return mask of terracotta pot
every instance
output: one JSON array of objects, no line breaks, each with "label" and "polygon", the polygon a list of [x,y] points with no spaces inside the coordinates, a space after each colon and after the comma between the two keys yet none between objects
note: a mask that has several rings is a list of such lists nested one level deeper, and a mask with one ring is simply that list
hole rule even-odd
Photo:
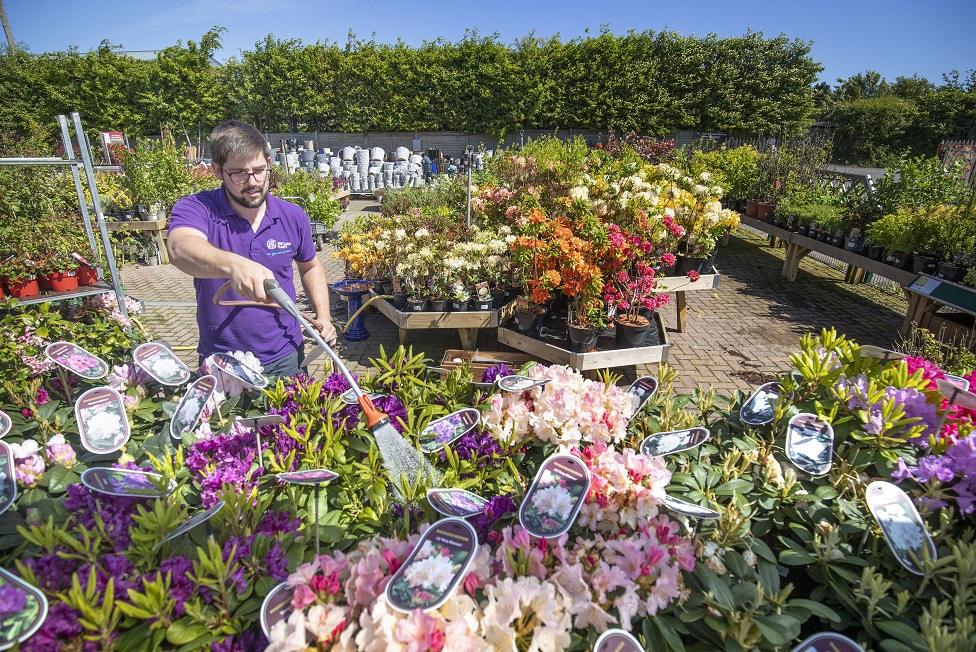
[{"label": "terracotta pot", "polygon": [[757,209],[757,213],[756,218],[762,220],[767,220],[772,213],[774,208],[774,204],[767,202],[758,202]]},{"label": "terracotta pot", "polygon": [[78,282],[79,286],[91,286],[97,284],[98,280],[97,270],[86,265],[80,265],[77,271]]},{"label": "terracotta pot", "polygon": [[758,213],[758,201],[754,199],[746,199],[746,205],[745,214],[747,217],[756,218]]},{"label": "terracotta pot", "polygon": [[25,279],[17,281],[7,281],[7,288],[11,296],[16,298],[23,299],[29,298],[40,294],[40,287],[37,278]]},{"label": "terracotta pot", "polygon": [[48,274],[42,278],[46,284],[52,291],[59,292],[65,292],[77,290],[79,286],[76,272],[73,270],[68,272],[56,272]]}]

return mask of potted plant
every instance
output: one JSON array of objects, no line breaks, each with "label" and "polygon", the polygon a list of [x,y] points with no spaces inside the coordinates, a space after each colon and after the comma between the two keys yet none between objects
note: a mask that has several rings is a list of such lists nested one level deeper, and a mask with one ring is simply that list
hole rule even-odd
[{"label": "potted plant", "polygon": [[0,276],[5,280],[8,293],[15,298],[26,299],[40,294],[40,287],[37,276],[37,267],[33,260],[16,254],[11,254],[7,260],[0,267]]},{"label": "potted plant", "polygon": [[433,312],[446,312],[450,309],[451,296],[450,285],[444,277],[442,273],[435,273],[431,278],[429,283],[430,295],[430,307]]},{"label": "potted plant", "polygon": [[471,294],[467,287],[463,281],[457,280],[451,285],[451,307],[454,312],[463,312],[468,310]]},{"label": "potted plant", "polygon": [[884,216],[867,226],[868,234],[873,244],[884,246],[888,253],[886,261],[896,267],[906,269],[911,263],[911,252],[916,248],[915,221],[915,213],[910,209],[903,209]]},{"label": "potted plant", "polygon": [[639,262],[634,267],[633,274],[623,270],[612,275],[611,280],[604,288],[603,298],[614,318],[617,348],[635,348],[643,346],[651,324],[651,316],[656,309],[668,302],[669,297],[667,293],[655,293],[656,278],[653,267],[645,262]]},{"label": "potted plant", "polygon": [[492,309],[494,302],[490,289],[488,281],[480,281],[474,285],[475,292],[471,302],[472,308],[479,311],[486,311]]}]

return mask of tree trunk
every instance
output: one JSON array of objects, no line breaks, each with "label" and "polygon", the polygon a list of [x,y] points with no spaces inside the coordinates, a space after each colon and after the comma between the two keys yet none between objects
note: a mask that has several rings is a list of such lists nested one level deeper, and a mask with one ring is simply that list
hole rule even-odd
[{"label": "tree trunk", "polygon": [[12,33],[3,2],[3,0],[0,0],[0,25],[1,23],[6,36],[8,50],[8,54],[14,54],[16,50],[15,42]]}]

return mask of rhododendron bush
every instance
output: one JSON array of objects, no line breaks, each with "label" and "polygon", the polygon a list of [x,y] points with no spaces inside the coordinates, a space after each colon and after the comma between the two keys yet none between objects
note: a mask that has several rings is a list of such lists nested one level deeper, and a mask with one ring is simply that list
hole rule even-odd
[{"label": "rhododendron bush", "polygon": [[[428,457],[447,487],[464,488],[486,500],[482,512],[467,519],[479,545],[449,598],[430,610],[397,611],[385,595],[385,587],[399,570],[412,586],[445,586],[451,581],[452,563],[425,548],[420,563],[406,564],[411,551],[441,518],[427,500],[425,481],[394,487],[359,409],[339,399],[348,386],[339,374],[279,381],[260,392],[223,377],[197,424],[178,441],[169,435],[169,421],[185,389],[151,383],[123,352],[106,357],[114,370],[105,381],[121,393],[132,436],[116,454],[96,456],[82,448],[69,400],[93,384],[43,369],[29,370],[32,399],[0,406],[17,419],[7,437],[18,496],[0,519],[3,566],[44,593],[50,606],[44,624],[21,645],[23,650],[540,650],[588,650],[608,628],[626,629],[653,650],[785,650],[816,630],[841,631],[876,650],[964,649],[973,638],[976,544],[971,526],[974,507],[974,412],[946,400],[937,388],[945,372],[924,358],[878,360],[831,331],[801,341],[768,425],[748,426],[738,418],[746,393],[723,398],[704,388],[690,395],[674,394],[675,372],[664,365],[658,372],[659,391],[640,411],[619,378],[588,379],[565,367],[492,368],[475,379],[465,367],[442,376],[429,373],[425,357],[402,349],[380,356],[360,380],[409,443],[433,420],[469,405],[481,411],[481,424]],[[532,537],[517,515],[537,471],[553,453],[570,455],[589,473],[589,487],[569,530],[550,539]],[[916,576],[895,559],[864,500],[872,480],[892,480],[908,492],[935,544],[935,557],[920,559]],[[830,472],[815,478],[794,467],[784,454],[785,424],[799,412],[812,412],[832,424],[834,438]],[[99,467],[152,471],[169,493],[164,498],[111,496],[78,482],[81,470]],[[701,446],[663,457],[643,455],[640,443],[651,434],[704,426],[711,435]],[[291,590],[281,617],[265,637],[259,622],[263,600],[279,585]],[[338,475],[318,491],[276,478],[281,472],[327,468]],[[515,371],[546,383],[514,394],[474,386]],[[573,511],[569,495],[553,485],[532,497],[533,506],[563,517]],[[715,520],[695,520],[675,506],[676,499],[716,511]],[[253,431],[241,417],[276,414],[282,421]],[[21,595],[10,594],[0,609],[17,610]],[[239,362],[258,365],[248,352],[236,352]]]}]

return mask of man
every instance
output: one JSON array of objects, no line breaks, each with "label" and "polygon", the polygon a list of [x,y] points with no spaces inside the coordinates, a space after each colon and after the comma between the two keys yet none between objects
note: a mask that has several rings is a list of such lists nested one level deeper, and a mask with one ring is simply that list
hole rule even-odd
[{"label": "man", "polygon": [[[322,267],[316,256],[309,218],[300,207],[269,194],[271,164],[264,136],[252,126],[232,119],[216,127],[210,136],[213,172],[223,182],[220,188],[182,198],[174,206],[170,217],[168,246],[172,263],[195,279],[200,359],[216,352],[251,351],[259,358],[268,376],[290,376],[299,373],[304,354],[303,335],[297,321],[271,301],[264,291],[264,280],[274,278],[291,297],[295,297],[292,262],[296,264],[304,288],[317,318],[315,324],[327,342],[335,342],[337,335],[331,323],[327,285]],[[215,293],[229,280],[232,288],[220,300],[263,302],[269,306],[222,306],[214,304]]]}]

